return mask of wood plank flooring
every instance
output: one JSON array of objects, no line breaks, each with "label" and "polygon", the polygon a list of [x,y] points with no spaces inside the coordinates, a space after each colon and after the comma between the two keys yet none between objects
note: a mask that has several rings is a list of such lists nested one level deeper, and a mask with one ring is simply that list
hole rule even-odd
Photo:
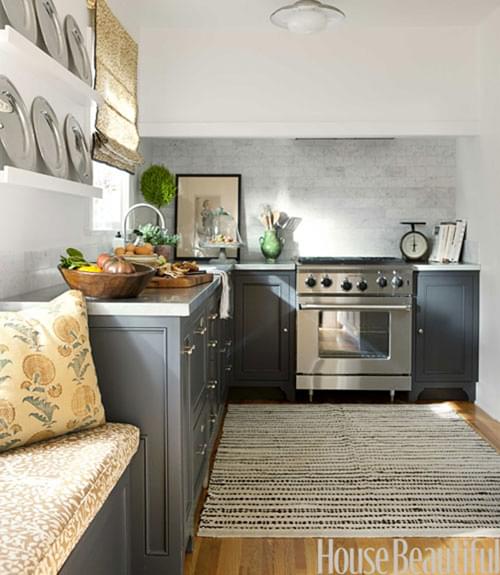
[{"label": "wood plank flooring", "polygon": [[[221,539],[196,537],[194,544],[194,552],[187,555],[187,559],[185,575],[318,575],[318,541],[314,539]],[[500,451],[500,423],[493,420],[483,411],[472,404],[463,402],[454,402],[450,404],[459,413],[482,435]],[[406,539],[410,548],[418,548],[429,563],[414,571],[415,575],[440,575],[439,571],[433,572],[430,564],[433,553],[430,549],[439,550],[444,553],[448,549],[453,550],[458,541],[463,547],[464,539]],[[393,539],[335,539],[336,548],[341,546],[356,552],[372,547],[378,548],[385,547],[390,558],[388,564],[393,565]],[[485,570],[480,563],[480,553],[478,553],[475,568],[465,565],[463,555],[459,563],[459,571],[446,575],[490,575],[487,562]],[[495,550],[495,541],[491,539],[480,539],[478,548],[493,554]],[[347,571],[340,570],[341,575],[380,575],[377,571],[361,570],[355,568]],[[324,575],[329,575],[328,562],[325,558],[322,563]],[[390,569],[388,573],[392,575],[403,575],[404,571]],[[324,541],[324,552],[328,550],[328,542]],[[471,541],[465,543],[470,549]]]}]

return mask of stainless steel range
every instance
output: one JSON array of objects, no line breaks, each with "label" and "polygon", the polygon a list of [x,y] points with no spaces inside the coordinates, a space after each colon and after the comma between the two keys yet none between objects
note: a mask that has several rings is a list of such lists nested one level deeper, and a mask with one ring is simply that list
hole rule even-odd
[{"label": "stainless steel range", "polygon": [[393,399],[396,390],[410,391],[411,387],[411,344],[413,297],[413,268],[401,260],[390,258],[301,258],[298,265],[297,288],[298,298],[297,389],[309,390],[311,400],[314,390],[389,390]]}]

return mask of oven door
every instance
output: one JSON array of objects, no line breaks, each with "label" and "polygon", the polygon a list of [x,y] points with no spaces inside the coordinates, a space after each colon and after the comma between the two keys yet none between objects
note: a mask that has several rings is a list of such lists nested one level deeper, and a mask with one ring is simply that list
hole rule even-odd
[{"label": "oven door", "polygon": [[298,324],[298,374],[309,375],[407,375],[411,373],[411,347],[412,301],[411,297],[354,297],[301,297],[299,301]]}]

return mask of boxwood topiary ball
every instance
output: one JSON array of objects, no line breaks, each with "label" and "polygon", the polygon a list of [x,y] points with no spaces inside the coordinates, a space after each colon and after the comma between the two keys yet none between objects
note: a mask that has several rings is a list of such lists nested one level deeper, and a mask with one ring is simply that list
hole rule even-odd
[{"label": "boxwood topiary ball", "polygon": [[177,191],[175,177],[165,166],[159,165],[153,165],[144,171],[141,177],[141,191],[146,201],[159,208],[168,204],[175,198]]}]

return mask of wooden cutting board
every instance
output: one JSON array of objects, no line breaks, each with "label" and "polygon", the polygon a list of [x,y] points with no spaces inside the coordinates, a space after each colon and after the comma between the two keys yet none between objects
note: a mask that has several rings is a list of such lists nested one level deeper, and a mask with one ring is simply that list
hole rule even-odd
[{"label": "wooden cutting board", "polygon": [[203,284],[213,282],[213,274],[204,273],[202,274],[187,275],[179,278],[161,277],[157,276],[153,277],[148,285],[148,288],[188,288],[197,286]]}]

